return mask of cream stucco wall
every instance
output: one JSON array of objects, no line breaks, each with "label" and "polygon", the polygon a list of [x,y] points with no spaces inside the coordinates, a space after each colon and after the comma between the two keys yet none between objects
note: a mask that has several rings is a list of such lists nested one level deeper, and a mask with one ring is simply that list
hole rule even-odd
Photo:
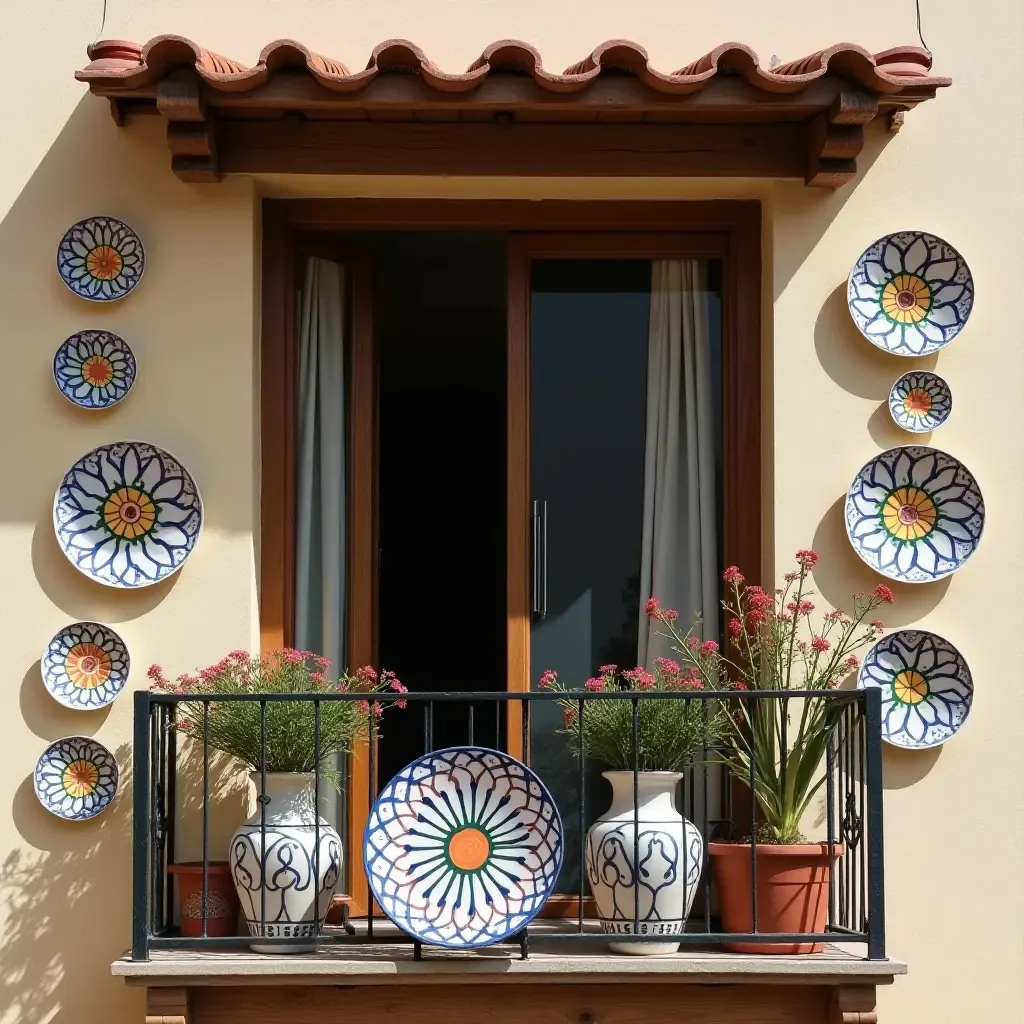
[{"label": "cream stucco wall", "polygon": [[[882,997],[883,1021],[1019,1021],[1024,993],[1024,771],[1017,657],[1024,546],[1024,403],[1019,308],[1024,270],[1024,137],[1019,57],[1024,41],[1024,8],[1012,0],[923,0],[926,36],[954,87],[910,115],[899,137],[872,131],[859,182],[832,194],[795,185],[671,181],[229,181],[214,187],[188,187],[174,179],[156,122],[115,130],[102,101],[90,99],[71,77],[99,28],[102,3],[43,1],[5,8],[5,57],[0,68],[0,340],[5,388],[0,410],[0,566],[6,705],[0,720],[0,1023],[141,1020],[141,999],[107,974],[129,937],[130,793],[125,786],[112,812],[92,823],[71,826],[48,817],[32,796],[31,768],[47,741],[76,731],[96,736],[128,763],[132,703],[124,696],[107,712],[85,716],[62,710],[43,693],[38,656],[51,632],[79,617],[109,621],[126,637],[137,670],[158,659],[179,670],[255,640],[255,362],[259,193],[630,196],[759,195],[765,200],[766,348],[771,354],[765,456],[770,475],[771,548],[778,563],[811,541],[823,553],[818,585],[833,601],[874,582],[845,544],[838,501],[855,470],[875,452],[900,441],[881,404],[902,363],[878,354],[859,338],[843,311],[843,281],[864,244],[890,229],[922,226],[952,240],[968,258],[978,283],[975,313],[961,340],[934,360],[955,391],[956,411],[935,442],[969,464],[984,488],[989,516],[984,541],[968,567],[944,584],[899,590],[890,625],[919,624],[951,638],[973,666],[978,696],[969,724],[947,749],[914,756],[887,752],[885,761],[889,946],[912,970]],[[657,67],[672,69],[729,38],[785,60],[846,38],[875,50],[915,40],[912,0],[743,2],[550,0],[502,4],[467,0],[288,3],[283,0],[109,0],[104,36],[142,40],[161,32],[183,32],[217,51],[251,61],[270,38],[290,35],[358,67],[381,38],[411,37],[445,68],[462,69],[492,39],[514,35],[538,45],[550,66],[561,70],[606,37],[625,36],[646,44]],[[67,464],[96,444],[125,437],[150,439],[177,453],[201,482],[208,526],[196,554],[172,582],[135,594],[115,594],[81,579],[56,549],[49,520],[53,490]],[[122,216],[141,232],[150,258],[145,282],[129,301],[105,310],[74,301],[52,271],[56,241],[69,222],[96,211]],[[141,362],[140,382],[122,408],[103,417],[79,414],[58,396],[49,377],[53,350],[73,329],[106,325],[131,340]]]}]

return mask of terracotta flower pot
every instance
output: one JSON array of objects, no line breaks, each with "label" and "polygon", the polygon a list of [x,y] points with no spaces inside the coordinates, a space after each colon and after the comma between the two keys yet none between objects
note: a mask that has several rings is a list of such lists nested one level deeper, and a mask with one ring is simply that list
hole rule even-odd
[{"label": "terracotta flower pot", "polygon": [[[833,844],[831,858],[827,842],[802,845],[756,844],[758,933],[823,933],[827,920],[829,883],[833,861],[843,852],[842,844]],[[716,883],[722,931],[734,933],[753,931],[751,846],[740,843],[709,843],[708,851]],[[724,944],[725,948],[734,952],[769,954],[796,954],[821,952],[824,943],[740,943]]]},{"label": "terracotta flower pot", "polygon": [[[207,884],[207,935],[219,937],[237,935],[238,900],[227,861],[213,861],[208,863]],[[202,862],[187,862],[169,865],[169,872],[177,877],[178,910],[181,937],[200,937],[202,933],[202,907],[203,867]]]}]

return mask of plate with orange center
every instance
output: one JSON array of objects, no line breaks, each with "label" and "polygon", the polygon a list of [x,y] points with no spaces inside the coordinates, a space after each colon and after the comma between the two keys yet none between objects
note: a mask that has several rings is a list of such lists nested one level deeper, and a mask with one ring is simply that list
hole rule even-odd
[{"label": "plate with orange center", "polygon": [[891,388],[888,403],[890,414],[899,427],[913,433],[926,433],[942,425],[948,418],[952,410],[952,394],[946,381],[937,374],[927,371],[911,371],[898,378]]},{"label": "plate with orange center", "polygon": [[90,410],[101,410],[109,408],[121,401],[128,393],[134,383],[136,375],[136,362],[132,350],[120,336],[106,330],[83,330],[72,335],[59,347],[54,357],[53,370],[55,382],[63,395],[76,406]]},{"label": "plate with orange center", "polygon": [[64,706],[76,710],[91,710],[103,707],[113,702],[125,687],[129,676],[130,660],[126,645],[114,630],[96,622],[76,622],[60,630],[49,642],[40,662],[41,672],[45,687],[52,697]]},{"label": "plate with orange center", "polygon": [[66,820],[82,821],[95,817],[109,806],[117,792],[119,773],[115,758],[107,748],[89,737],[73,736],[56,740],[46,749],[37,762],[34,773],[34,789],[41,804],[53,814]]},{"label": "plate with orange center", "polygon": [[372,807],[364,835],[364,861],[373,896],[384,911],[403,931],[426,944],[454,948],[475,948],[500,942],[518,934],[540,911],[555,885],[563,859],[563,827],[555,803],[546,787],[529,767],[505,753],[478,747],[452,747],[422,756],[398,773],[384,788]]},{"label": "plate with orange center", "polygon": [[78,221],[66,231],[59,244],[57,255],[57,270],[64,283],[75,295],[91,301],[108,302],[124,298],[140,283],[145,267],[145,252],[140,238],[131,227],[119,219],[107,216],[97,216]]},{"label": "plate with orange center", "polygon": [[882,692],[882,738],[890,744],[908,749],[924,749],[942,744],[957,732],[966,720],[973,702],[974,688],[971,674],[965,660],[952,644],[938,635],[922,630],[902,630],[880,639],[867,654],[858,675],[858,686],[862,688],[879,687]]}]

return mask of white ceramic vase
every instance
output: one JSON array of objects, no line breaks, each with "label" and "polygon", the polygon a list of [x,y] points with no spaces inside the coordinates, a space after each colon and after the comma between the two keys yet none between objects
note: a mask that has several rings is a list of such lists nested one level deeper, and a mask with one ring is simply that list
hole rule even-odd
[{"label": "white ceramic vase", "polygon": [[[265,851],[261,843],[260,772],[249,773],[257,794],[256,812],[233,834],[229,850],[229,866],[251,936],[275,938],[316,938],[322,928],[343,865],[340,835],[323,817],[319,817],[319,861],[316,857],[316,821],[313,773],[266,773]],[[274,945],[254,943],[249,946],[254,952],[288,954],[315,951],[315,941],[305,944]]]},{"label": "white ceramic vase", "polygon": [[[675,953],[680,944],[664,937],[682,934],[702,874],[704,843],[696,826],[684,819],[675,806],[675,790],[683,774],[664,771],[641,771],[638,776],[637,810],[634,816],[633,771],[608,771],[603,773],[612,786],[612,806],[591,826],[587,838],[587,871],[601,925],[607,934],[634,935],[638,895],[639,906],[637,934],[658,937],[653,942],[610,942],[612,951],[640,955]],[[636,851],[639,863],[638,886],[634,889],[634,855]]]}]

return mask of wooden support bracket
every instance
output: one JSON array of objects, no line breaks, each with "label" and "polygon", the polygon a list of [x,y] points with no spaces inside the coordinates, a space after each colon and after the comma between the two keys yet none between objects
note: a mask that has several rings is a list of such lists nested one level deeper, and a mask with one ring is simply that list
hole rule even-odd
[{"label": "wooden support bracket", "polygon": [[216,120],[213,112],[207,109],[198,75],[189,70],[182,70],[160,81],[157,88],[156,109],[166,122],[168,146],[172,155],[172,171],[183,181],[191,183],[212,183],[220,180],[216,140]]},{"label": "wooden support bracket", "polygon": [[854,178],[857,171],[856,159],[864,145],[864,125],[878,115],[877,99],[871,95],[854,91],[843,91],[837,95],[828,111],[817,115],[810,122],[808,140],[808,165],[805,179],[806,184],[833,188],[841,186]]},{"label": "wooden support bracket", "polygon": [[839,986],[833,989],[829,1020],[829,1024],[878,1024],[878,1016],[876,1010],[876,991],[874,986]]},{"label": "wooden support bracket", "polygon": [[146,1024],[190,1024],[189,1001],[189,991],[183,988],[148,987],[147,991]]}]

